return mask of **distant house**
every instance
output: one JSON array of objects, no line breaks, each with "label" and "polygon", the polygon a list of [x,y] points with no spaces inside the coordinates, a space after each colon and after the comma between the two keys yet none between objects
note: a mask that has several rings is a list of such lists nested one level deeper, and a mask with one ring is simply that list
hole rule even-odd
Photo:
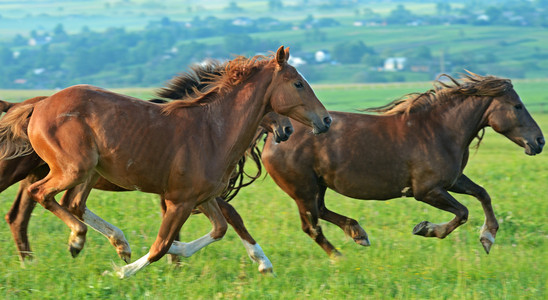
[{"label": "distant house", "polygon": [[252,26],[254,23],[252,19],[245,17],[241,17],[237,18],[232,21],[232,25],[245,27],[250,26]]},{"label": "distant house", "polygon": [[403,57],[390,57],[392,58],[387,58],[384,63],[384,70],[387,71],[400,71],[404,69],[406,64],[407,58]]},{"label": "distant house", "polygon": [[315,58],[316,63],[326,63],[331,61],[331,54],[326,50],[318,50],[320,51],[316,51],[314,55],[314,60]]},{"label": "distant house", "polygon": [[28,41],[28,45],[31,46],[37,46],[46,44],[52,41],[50,36],[40,36],[42,37],[30,38]]},{"label": "distant house", "polygon": [[306,62],[303,58],[295,56],[290,56],[288,63],[293,66],[298,68],[299,67],[306,64]]}]

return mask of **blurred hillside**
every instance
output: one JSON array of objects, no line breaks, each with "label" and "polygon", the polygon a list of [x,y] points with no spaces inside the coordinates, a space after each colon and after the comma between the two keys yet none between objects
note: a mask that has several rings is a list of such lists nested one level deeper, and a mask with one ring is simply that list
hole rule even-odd
[{"label": "blurred hillside", "polygon": [[189,64],[198,63],[210,58],[225,60],[236,54],[246,55],[267,54],[282,45],[291,47],[292,62],[312,83],[341,83],[426,81],[443,72],[454,73],[468,69],[477,73],[485,73],[512,78],[544,78],[548,76],[548,1],[351,1],[322,0],[220,1],[140,1],[136,0],[58,1],[29,0],[25,1],[0,1],[0,88],[34,89],[43,88],[62,88],[73,84],[86,83],[107,87],[158,86],[176,74],[185,70]]}]

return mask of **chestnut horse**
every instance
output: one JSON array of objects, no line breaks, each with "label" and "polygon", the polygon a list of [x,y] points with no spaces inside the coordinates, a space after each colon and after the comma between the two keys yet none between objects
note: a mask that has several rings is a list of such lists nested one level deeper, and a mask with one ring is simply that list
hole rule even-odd
[{"label": "chestnut horse", "polygon": [[413,229],[414,234],[429,237],[444,238],[459,226],[467,221],[469,211],[451,195],[448,191],[475,196],[481,202],[485,215],[485,221],[479,239],[488,254],[499,227],[491,205],[491,200],[486,191],[463,174],[469,155],[469,146],[478,133],[488,126],[525,149],[525,154],[534,155],[541,152],[545,142],[542,132],[525,107],[509,80],[470,73],[459,81],[445,75],[453,84],[448,84],[436,81],[434,89],[420,94],[411,94],[382,108],[371,109],[383,115],[373,115],[339,112],[330,112],[335,123],[327,134],[313,137],[305,127],[296,124],[292,138],[288,142],[277,144],[268,138],[263,149],[262,158],[265,168],[280,188],[295,200],[299,210],[303,231],[318,243],[328,255],[339,255],[337,251],[324,236],[318,223],[318,217],[339,226],[342,230],[359,244],[369,246],[368,236],[356,220],[335,213],[326,208],[324,196],[327,188],[352,198],[367,200],[386,200],[403,196],[410,197],[454,214],[454,219],[447,223],[434,224],[424,220]]},{"label": "chestnut horse", "polygon": [[[0,161],[0,193],[10,186],[24,178],[21,182],[14,202],[9,212],[5,215],[5,219],[9,226],[21,260],[32,258],[32,252],[28,238],[28,224],[36,202],[32,200],[26,189],[32,184],[45,177],[49,170],[48,166],[33,152],[28,155]],[[257,147],[253,145],[249,150],[253,159],[257,165],[257,173],[253,175],[246,174],[243,169],[245,162],[245,155],[239,162],[236,176],[231,177],[231,186],[222,197],[217,197],[216,200],[225,218],[241,239],[250,258],[259,265],[258,269],[262,273],[273,272],[272,264],[261,248],[249,233],[240,216],[233,206],[228,203],[229,199],[233,199],[241,188],[250,184],[261,175],[260,153]],[[271,132],[275,141],[284,141],[288,139],[293,130],[291,123],[288,118],[270,111],[261,122],[262,128],[256,138],[257,141],[264,132]],[[103,227],[109,226],[109,231],[100,232],[106,236],[116,249],[119,256],[128,263],[132,252],[122,230],[106,222]],[[107,191],[128,191],[111,183],[101,177],[94,186],[95,189]],[[5,111],[12,107],[32,103],[48,97],[38,97],[19,103],[11,103],[0,100],[0,105]],[[247,182],[243,183],[244,175],[251,179]],[[166,101],[159,102],[156,98],[155,103],[165,103]],[[163,200],[162,208],[166,209]],[[87,214],[92,213],[88,209]]]},{"label": "chestnut horse", "polygon": [[[308,125],[318,134],[327,131],[331,123],[331,118],[308,84],[295,68],[286,63],[290,53],[281,46],[272,59],[256,56],[250,59],[239,57],[229,62],[219,76],[215,76],[209,90],[195,95],[190,101],[176,101],[163,105],[153,104],[91,86],[81,85],[65,89],[37,103],[15,108],[10,119],[5,117],[0,120],[1,158],[23,155],[33,150],[51,167],[48,176],[28,187],[33,199],[62,219],[72,230],[71,248],[81,249],[85,240],[86,226],[55,200],[54,195],[67,189],[69,206],[83,207],[90,190],[100,176],[117,185],[129,189],[158,194],[165,198],[166,209],[157,238],[146,255],[134,262],[120,268],[117,273],[121,277],[131,276],[167,253],[181,255],[185,250],[182,243],[174,242],[174,237],[197,205],[210,219],[214,227],[210,233],[195,242],[202,247],[221,238],[226,231],[226,222],[214,198],[224,190],[235,166],[250,144],[264,115],[271,110]],[[80,192],[80,203],[69,202]],[[87,222],[83,212],[80,217]]]},{"label": "chestnut horse", "polygon": [[[261,121],[261,128],[247,154],[253,159],[257,167],[257,173],[253,175],[246,174],[243,169],[246,161],[246,154],[238,163],[238,167],[227,188],[220,197],[215,198],[225,218],[234,229],[241,239],[250,258],[259,264],[259,272],[272,272],[272,264],[259,246],[249,233],[237,211],[227,202],[234,198],[242,187],[249,185],[261,175],[260,151],[256,145],[257,140],[265,133],[271,132],[275,141],[279,142],[287,140],[293,131],[292,125],[288,118],[270,111]],[[47,165],[36,167],[44,163],[34,152],[28,155],[9,160],[0,160],[0,192],[26,176],[26,179],[21,182],[15,201],[5,218],[10,227],[21,261],[32,257],[27,231],[29,220],[36,202],[31,199],[26,190],[31,184],[44,177],[49,171]],[[217,62],[212,62],[209,64],[192,67],[190,72],[184,73],[174,78],[167,83],[167,87],[157,91],[158,96],[174,100],[183,100],[196,91],[203,91],[208,85],[207,80],[213,75],[219,75],[223,65]],[[93,216],[100,223],[98,227],[106,229],[100,232],[115,246],[119,256],[128,263],[131,255],[130,247],[123,233],[120,229],[101,219],[87,209],[86,213]],[[93,188],[108,191],[126,191],[128,190],[117,186],[101,177]],[[34,97],[21,103],[11,103],[0,100],[0,106],[2,111],[6,112],[13,107],[34,103],[47,97]],[[167,103],[165,99],[153,99],[149,102],[158,103]],[[162,198],[162,207],[165,212],[165,204]],[[244,183],[245,176],[251,179]],[[176,256],[172,256],[172,260],[177,260]],[[78,252],[72,252],[74,257]]]}]

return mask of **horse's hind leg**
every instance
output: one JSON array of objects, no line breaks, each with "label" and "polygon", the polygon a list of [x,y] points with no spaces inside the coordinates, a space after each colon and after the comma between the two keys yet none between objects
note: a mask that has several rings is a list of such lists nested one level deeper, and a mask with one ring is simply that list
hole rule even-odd
[{"label": "horse's hind leg", "polygon": [[6,216],[6,220],[10,227],[12,235],[22,262],[26,259],[32,259],[32,253],[29,241],[28,240],[28,224],[30,220],[31,214],[36,204],[29,195],[26,188],[30,185],[29,181],[26,179],[21,182],[14,202],[10,210]]},{"label": "horse's hind leg", "polygon": [[[28,240],[28,224],[30,220],[32,212],[36,204],[27,191],[28,186],[42,178],[46,175],[49,169],[44,165],[31,171],[27,172],[28,176],[20,182],[19,189],[13,204],[11,208],[5,217],[6,221],[10,227],[14,241],[18,250],[21,260],[25,260],[27,258],[32,258],[32,254],[29,241]],[[2,179],[6,179],[6,177],[2,175]]]},{"label": "horse's hind leg", "polygon": [[413,234],[420,235],[427,237],[437,237],[443,239],[459,226],[465,223],[468,217],[468,211],[466,207],[461,204],[445,190],[441,188],[435,188],[430,191],[423,197],[415,196],[417,200],[424,202],[438,208],[455,214],[455,218],[449,222],[441,224],[434,224],[427,221],[424,221],[415,226],[413,230]]},{"label": "horse's hind leg", "polygon": [[325,205],[325,194],[326,188],[325,186],[321,186],[319,191],[318,198],[319,216],[320,218],[338,226],[344,231],[346,235],[350,237],[358,244],[364,246],[370,246],[370,242],[367,234],[363,228],[359,224],[356,220],[352,219],[329,210]]},{"label": "horse's hind leg", "polygon": [[[120,258],[127,263],[130,263],[131,253],[129,245],[123,233],[120,229],[104,220],[95,214],[87,208],[86,203],[87,199],[92,188],[98,179],[98,175],[96,174],[89,177],[84,183],[80,184],[69,190],[64,194],[60,202],[60,204],[79,219],[106,237],[115,248]],[[76,233],[71,233],[71,239],[75,234]]]},{"label": "horse's hind leg", "polygon": [[485,215],[485,220],[480,233],[480,240],[487,254],[489,254],[491,247],[495,241],[496,234],[498,230],[499,226],[494,213],[491,203],[491,198],[485,189],[473,182],[466,176],[462,174],[454,185],[450,189],[450,191],[462,194],[472,195],[480,201]]},{"label": "horse's hind leg", "polygon": [[320,186],[315,174],[296,174],[298,178],[293,178],[288,174],[280,174],[284,170],[276,165],[276,169],[272,166],[266,169],[280,188],[281,188],[296,202],[299,212],[303,231],[307,234],[331,257],[341,255],[339,251],[326,239],[318,222],[319,211],[318,204],[318,200],[320,193]]},{"label": "horse's hind leg", "polygon": [[85,174],[82,172],[72,172],[68,171],[64,172],[51,167],[49,174],[43,179],[31,185],[28,189],[34,200],[39,203],[45,208],[53,213],[65,223],[71,230],[71,237],[69,243],[69,249],[73,257],[77,255],[81,250],[85,242],[85,237],[87,230],[87,226],[80,221],[66,209],[60,205],[55,201],[54,196],[61,191],[70,189],[79,182],[85,182]]},{"label": "horse's hind leg", "polygon": [[259,265],[258,270],[262,273],[273,273],[273,268],[272,264],[259,245],[248,232],[240,215],[233,206],[218,196],[216,200],[222,213],[226,220],[234,229],[240,238],[251,260],[256,261]]}]

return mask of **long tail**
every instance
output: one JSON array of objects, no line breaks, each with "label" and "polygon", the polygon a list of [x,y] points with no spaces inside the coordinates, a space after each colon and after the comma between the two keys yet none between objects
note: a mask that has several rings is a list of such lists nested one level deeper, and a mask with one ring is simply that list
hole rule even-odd
[{"label": "long tail", "polygon": [[9,159],[21,156],[27,155],[33,151],[31,144],[27,135],[27,129],[30,117],[34,108],[34,104],[28,104],[12,108],[9,112],[0,119],[0,159]]}]

